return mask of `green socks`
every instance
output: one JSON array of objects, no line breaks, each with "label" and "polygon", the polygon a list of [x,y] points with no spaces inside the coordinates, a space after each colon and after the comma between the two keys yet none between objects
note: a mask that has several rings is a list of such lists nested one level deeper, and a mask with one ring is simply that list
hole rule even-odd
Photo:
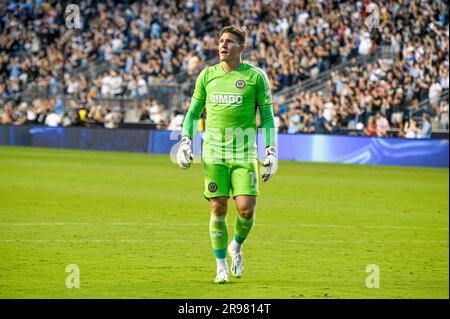
[{"label": "green socks", "polygon": [[235,221],[234,234],[234,239],[238,244],[242,244],[248,236],[251,230],[254,223],[254,218],[255,220],[254,214],[251,219],[245,219],[238,214]]},{"label": "green socks", "polygon": [[226,252],[228,240],[228,233],[226,223],[226,216],[217,216],[211,215],[209,226],[211,240],[214,251],[214,256],[215,254],[216,259],[226,259]]},{"label": "green socks", "polygon": [[[228,234],[226,222],[226,216],[215,216],[211,214],[209,226],[211,241],[214,251],[215,258],[218,260],[225,260],[226,258],[228,238]],[[245,219],[238,214],[235,221],[234,230],[234,240],[238,250],[240,250],[240,247],[245,240],[248,236],[253,226],[255,218],[254,216],[250,219]]]}]

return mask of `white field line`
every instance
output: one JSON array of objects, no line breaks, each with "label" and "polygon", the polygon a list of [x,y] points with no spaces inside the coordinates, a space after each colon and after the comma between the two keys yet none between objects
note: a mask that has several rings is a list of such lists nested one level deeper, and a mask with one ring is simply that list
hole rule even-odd
[{"label": "white field line", "polygon": [[[108,244],[115,243],[113,244],[122,243],[128,244],[151,243],[190,243],[194,244],[199,242],[204,243],[209,243],[209,240],[169,240],[147,239],[88,239],[82,240],[46,239],[26,239],[22,240],[18,239],[0,239],[0,243],[20,244],[20,243],[43,244],[49,243],[80,244]],[[290,240],[268,241],[261,241],[255,240],[259,243],[266,244],[284,243],[289,244],[324,244],[322,245],[331,244],[375,244],[373,243],[382,244],[447,244],[450,242],[443,240]]]},{"label": "white field line", "polygon": [[[100,223],[78,222],[15,222],[10,223],[0,223],[0,227],[12,227],[16,226],[21,227],[32,226],[30,227],[39,226],[133,226],[156,227],[162,227],[193,226],[198,227],[196,226],[208,227],[208,223],[149,223],[127,222],[112,222]],[[277,224],[278,228],[280,226],[292,228],[321,228],[354,229],[406,229],[417,230],[430,228],[438,230],[448,230],[448,227],[443,227],[439,228],[429,227],[390,225],[368,225],[324,224]],[[256,226],[267,227],[273,227],[273,224],[263,224],[255,223]]]},{"label": "white field line", "polygon": [[344,244],[349,243],[354,244],[377,243],[392,244],[390,243],[396,244],[394,243],[403,244],[436,244],[449,243],[449,241],[441,240],[284,240],[283,243],[301,243],[324,244]]},{"label": "white field line", "polygon": [[[52,243],[75,244],[98,244],[127,243],[131,244],[146,243],[159,243],[168,242],[170,241],[158,240],[148,240],[134,239],[122,240],[100,239],[73,240],[49,239],[26,239],[22,240],[8,239],[1,239],[0,243],[20,244],[20,243],[43,244]],[[171,240],[170,243],[176,242],[177,243],[190,243],[188,242],[194,243],[194,241],[182,240]],[[198,243],[197,239],[195,242]]]},{"label": "white field line", "polygon": [[26,222],[22,223],[0,223],[0,227],[3,226],[36,226],[144,226],[155,227],[178,226],[208,226],[208,224],[192,223],[137,223],[119,222],[97,223],[87,223],[71,222],[32,222],[30,223]]}]

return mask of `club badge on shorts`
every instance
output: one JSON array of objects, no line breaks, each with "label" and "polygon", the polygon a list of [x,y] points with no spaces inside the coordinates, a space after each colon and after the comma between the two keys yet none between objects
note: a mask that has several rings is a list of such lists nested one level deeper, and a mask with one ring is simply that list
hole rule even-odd
[{"label": "club badge on shorts", "polygon": [[244,80],[238,80],[235,84],[237,88],[241,89],[244,88],[246,84]]},{"label": "club badge on shorts", "polygon": [[210,182],[208,186],[208,190],[212,193],[216,192],[218,187],[216,183],[212,182]]}]

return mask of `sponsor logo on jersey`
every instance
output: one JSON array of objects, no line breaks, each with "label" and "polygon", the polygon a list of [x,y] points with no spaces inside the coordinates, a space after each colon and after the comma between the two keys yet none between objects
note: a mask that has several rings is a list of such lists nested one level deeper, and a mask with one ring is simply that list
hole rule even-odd
[{"label": "sponsor logo on jersey", "polygon": [[211,87],[215,87],[216,85],[216,81],[212,81],[209,85]]},{"label": "sponsor logo on jersey", "polygon": [[237,88],[241,89],[244,88],[246,84],[244,80],[238,80],[235,84]]},{"label": "sponsor logo on jersey", "polygon": [[225,93],[215,93],[211,94],[210,98],[210,102],[213,104],[220,105],[228,105],[232,104],[237,105],[241,105],[243,102],[243,96],[242,94],[232,93],[227,93],[223,92]]}]

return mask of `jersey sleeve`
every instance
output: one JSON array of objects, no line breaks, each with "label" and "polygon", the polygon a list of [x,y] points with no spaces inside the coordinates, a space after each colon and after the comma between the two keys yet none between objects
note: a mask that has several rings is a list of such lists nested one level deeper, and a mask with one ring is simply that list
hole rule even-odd
[{"label": "jersey sleeve", "polygon": [[267,105],[272,105],[272,98],[270,84],[269,80],[265,72],[260,69],[259,68],[257,83],[257,89],[256,93],[257,103],[259,107]]},{"label": "jersey sleeve", "polygon": [[194,98],[199,101],[205,101],[206,99],[206,92],[205,88],[206,82],[206,78],[207,68],[203,69],[197,78],[193,95],[193,99]]},{"label": "jersey sleeve", "polygon": [[258,73],[258,76],[256,93],[257,107],[258,105],[261,121],[261,126],[263,133],[265,141],[266,146],[276,146],[275,139],[275,128],[274,119],[272,98],[270,85],[269,80],[267,76],[264,71],[260,70]]},{"label": "jersey sleeve", "polygon": [[198,126],[198,122],[200,118],[205,105],[206,97],[205,83],[206,73],[206,68],[198,76],[191,101],[190,106],[184,120],[182,130],[182,136],[189,136],[192,140],[196,127]]}]

